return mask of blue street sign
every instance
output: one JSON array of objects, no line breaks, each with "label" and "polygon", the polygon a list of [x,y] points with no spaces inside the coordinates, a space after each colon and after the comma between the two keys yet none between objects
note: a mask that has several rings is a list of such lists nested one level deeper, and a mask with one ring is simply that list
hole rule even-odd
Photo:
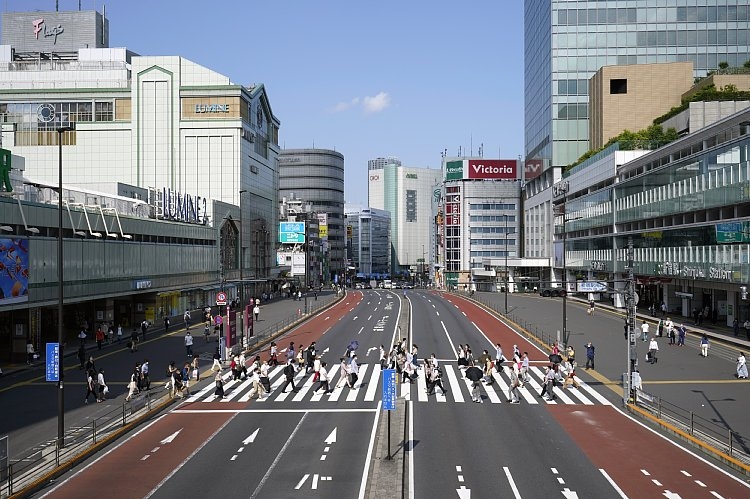
[{"label": "blue street sign", "polygon": [[396,410],[397,389],[396,384],[396,371],[393,369],[385,369],[382,371],[383,375],[382,395],[383,407],[382,405],[383,410]]},{"label": "blue street sign", "polygon": [[46,381],[59,382],[59,366],[60,358],[59,343],[46,343]]}]

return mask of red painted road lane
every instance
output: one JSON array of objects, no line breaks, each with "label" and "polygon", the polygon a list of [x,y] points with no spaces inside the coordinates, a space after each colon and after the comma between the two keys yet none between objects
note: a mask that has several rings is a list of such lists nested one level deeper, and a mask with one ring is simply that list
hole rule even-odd
[{"label": "red painted road lane", "polygon": [[[106,496],[110,498],[131,497],[143,497],[151,491],[169,474],[188,459],[190,455],[208,439],[231,418],[233,414],[180,414],[170,413],[137,435],[129,438],[126,442],[86,468],[52,492],[51,497],[60,498],[78,498],[92,496]],[[169,443],[160,443],[178,430],[182,431]]]},{"label": "red painted road lane", "polygon": [[[512,359],[512,347],[515,343],[521,352],[528,352],[530,361],[548,361],[548,354],[539,350],[537,345],[527,340],[517,333],[507,325],[484,309],[473,302],[454,295],[442,294],[445,300],[457,306],[489,339],[493,345],[500,343],[506,358]],[[494,356],[493,348],[488,348],[490,354]]]},{"label": "red painted road lane", "polygon": [[[347,294],[349,295],[332,307],[319,313],[303,324],[295,328],[280,339],[275,340],[280,351],[289,347],[289,342],[295,342],[295,349],[302,345],[306,348],[313,341],[318,341],[322,335],[338,321],[344,317],[363,300],[363,293],[358,291]],[[261,356],[265,359],[268,355],[270,346],[266,346],[263,351],[266,355]],[[280,353],[279,358],[284,359],[287,357]],[[296,304],[291,302],[290,307],[294,307]],[[347,346],[343,345],[342,350]]]},{"label": "red painted road lane", "polygon": [[569,435],[597,468],[604,469],[626,495],[632,498],[643,497],[663,497],[667,490],[683,498],[702,497],[743,498],[750,497],[750,488],[725,474],[608,406],[587,406],[547,405],[548,409]]}]

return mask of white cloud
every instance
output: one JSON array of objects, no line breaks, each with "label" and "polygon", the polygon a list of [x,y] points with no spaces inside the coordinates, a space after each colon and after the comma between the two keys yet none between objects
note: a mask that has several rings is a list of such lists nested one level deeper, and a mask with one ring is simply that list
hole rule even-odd
[{"label": "white cloud", "polygon": [[368,96],[364,97],[363,102],[363,108],[366,113],[377,113],[382,111],[390,105],[391,98],[389,94],[382,91],[376,95],[372,97]]},{"label": "white cloud", "polygon": [[342,112],[347,110],[358,105],[360,101],[359,97],[355,97],[349,101],[343,101],[336,104],[332,110],[334,112]]},{"label": "white cloud", "polygon": [[391,99],[389,94],[385,92],[381,92],[374,96],[366,96],[363,98],[355,97],[348,101],[342,101],[336,104],[331,110],[331,112],[337,113],[346,111],[350,109],[355,108],[361,105],[363,110],[366,114],[377,113],[382,111],[390,105]]}]

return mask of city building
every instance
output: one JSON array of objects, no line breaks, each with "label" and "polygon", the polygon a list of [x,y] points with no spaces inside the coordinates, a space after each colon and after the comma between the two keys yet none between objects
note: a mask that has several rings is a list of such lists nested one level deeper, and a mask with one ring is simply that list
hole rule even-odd
[{"label": "city building", "polygon": [[455,158],[445,157],[443,161],[443,215],[438,240],[443,243],[439,249],[442,254],[444,285],[450,288],[473,286],[477,290],[496,291],[504,281],[513,282],[513,269],[523,266],[518,254],[521,206],[520,202],[521,166],[517,160],[504,160],[477,158]]},{"label": "city building", "polygon": [[[601,157],[583,163],[567,173],[555,188],[556,222],[556,267],[567,273],[568,291],[580,291],[580,283],[592,280],[606,284],[607,293],[617,306],[622,306],[622,292],[627,274],[627,245],[632,240],[634,270],[640,307],[665,304],[671,317],[691,318],[701,311],[712,321],[731,326],[736,319],[741,323],[750,318],[746,290],[750,277],[750,173],[750,109],[744,109],[653,151],[628,152],[636,156],[622,163]],[[617,155],[614,151],[604,150],[605,156]]]},{"label": "city building", "polygon": [[[97,11],[4,13],[0,56],[0,140],[12,159],[11,192],[2,195],[2,234],[8,247],[26,247],[31,255],[22,283],[13,282],[0,313],[0,356],[17,354],[17,344],[31,338],[38,349],[62,320],[66,339],[83,327],[107,320],[128,327],[144,320],[155,322],[173,313],[214,304],[219,289],[240,300],[274,290],[272,245],[278,231],[278,119],[273,115],[264,85],[245,86],[180,56],[141,56],[123,48],[109,48],[109,21]],[[63,234],[64,276],[64,316],[59,319],[56,310],[57,233]],[[62,232],[58,228],[57,183],[64,179]]]},{"label": "city building", "polygon": [[691,62],[675,62],[671,63],[626,65],[620,66],[603,66],[593,75],[589,83],[589,127],[590,149],[595,150],[604,146],[611,138],[615,137],[625,130],[636,132],[652,125],[654,119],[667,113],[672,108],[680,105],[683,94],[693,87],[693,68]]},{"label": "city building", "polygon": [[345,259],[344,200],[344,157],[340,152],[324,149],[310,148],[308,149],[283,149],[278,156],[279,168],[279,196],[289,200],[297,198],[311,205],[310,211],[316,213],[321,220],[320,235],[322,247],[323,266],[322,283],[337,283],[346,275]]},{"label": "city building", "polygon": [[712,0],[697,3],[693,0],[620,0],[572,2],[565,0],[526,0],[524,21],[525,69],[525,158],[549,160],[549,167],[565,166],[573,162],[590,149],[588,120],[590,116],[588,91],[590,78],[603,66],[614,66],[676,62],[692,62],[695,77],[702,77],[725,61],[731,67],[739,67],[750,58],[750,0]]},{"label": "city building", "polygon": [[345,216],[347,232],[347,259],[354,270],[356,279],[369,281],[390,278],[390,261],[391,251],[390,232],[390,214],[386,211],[354,204],[349,203],[345,204]]},{"label": "city building", "polygon": [[385,161],[379,158],[368,162],[368,203],[370,207],[389,212],[391,219],[391,255],[390,260],[392,277],[399,277],[407,278],[429,263],[430,250],[433,246],[432,223],[434,219],[432,201],[434,188],[443,182],[440,169],[405,167],[395,157]]},{"label": "city building", "polygon": [[[179,56],[141,56],[123,48],[108,48],[109,22],[101,13],[88,11],[61,12],[3,13],[2,44],[0,48],[0,123],[3,147],[25,159],[27,174],[39,182],[55,185],[58,179],[57,148],[61,138],[66,162],[64,182],[94,191],[115,193],[118,182],[147,190],[147,201],[163,212],[173,193],[215,200],[241,207],[235,221],[245,226],[239,246],[242,264],[248,264],[244,277],[265,278],[272,267],[270,250],[262,263],[252,252],[256,246],[250,239],[258,219],[269,229],[266,247],[277,239],[278,205],[278,170],[277,161],[279,120],[274,116],[263,84],[248,87],[231,82],[230,78]],[[41,19],[41,26],[56,27],[54,36],[37,36],[34,23]],[[213,213],[213,203],[206,203],[207,217],[214,223],[226,217],[226,213]],[[60,127],[71,127],[69,132],[57,134]]]}]

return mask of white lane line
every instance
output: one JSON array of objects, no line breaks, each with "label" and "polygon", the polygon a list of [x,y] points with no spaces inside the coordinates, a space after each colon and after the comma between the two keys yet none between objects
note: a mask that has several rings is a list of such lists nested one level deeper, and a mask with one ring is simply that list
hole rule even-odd
[{"label": "white lane line", "polygon": [[712,495],[718,499],[725,499],[721,495],[714,491],[710,491],[711,495]]},{"label": "white lane line", "polygon": [[380,364],[375,364],[369,381],[365,395],[364,401],[373,401],[375,397],[379,383],[381,368]]},{"label": "white lane line", "polygon": [[641,472],[646,476],[650,476],[650,474],[647,470],[643,469],[641,469]]},{"label": "white lane line", "polygon": [[299,430],[306,418],[308,413],[306,411],[289,436],[284,445],[281,449],[254,491],[249,498],[253,499],[257,498],[261,490],[277,465],[296,434]]},{"label": "white lane line", "polygon": [[443,321],[441,321],[441,325],[449,342],[450,343],[452,352],[457,355],[457,351],[452,341],[445,325]]},{"label": "white lane line", "polygon": [[695,483],[704,488],[708,487],[702,482],[698,480],[695,480]]},{"label": "white lane line", "polygon": [[368,481],[368,475],[373,454],[374,443],[378,427],[382,401],[378,401],[377,407],[375,411],[375,415],[369,443],[365,461],[358,499],[364,499]]},{"label": "white lane line", "polygon": [[[610,484],[615,491],[619,494],[621,498],[626,499],[628,499],[628,497],[619,487],[604,469],[599,469],[600,472],[604,477]],[[645,469],[640,471],[645,472]]]},{"label": "white lane line", "polygon": [[415,488],[414,483],[414,454],[413,450],[414,440],[414,421],[413,417],[414,411],[411,403],[407,403],[408,407],[409,421],[409,443],[408,447],[409,471],[409,499],[414,499]]},{"label": "white lane line", "polygon": [[688,472],[685,470],[680,470],[680,471],[683,475],[687,477],[691,477],[692,475]]},{"label": "white lane line", "polygon": [[520,499],[521,497],[518,489],[512,476],[508,467],[503,467],[503,469],[508,480],[508,482],[513,492],[516,499]]},{"label": "white lane line", "polygon": [[359,379],[355,382],[354,387],[349,389],[349,393],[347,395],[346,401],[351,402],[356,401],[361,385],[362,380],[366,375],[369,365],[365,364],[359,366]]},{"label": "white lane line", "polygon": [[412,384],[408,382],[405,383],[401,382],[403,383],[399,383],[401,388],[401,396],[406,400],[410,400],[411,393],[410,395],[410,393]]},{"label": "white lane line", "polygon": [[305,474],[295,487],[295,490],[299,490],[310,475],[309,474]]},{"label": "white lane line", "polygon": [[453,396],[455,402],[463,403],[465,401],[463,396],[459,382],[453,366],[447,365],[443,367],[445,367],[445,373],[447,376],[450,387],[450,392]]}]

